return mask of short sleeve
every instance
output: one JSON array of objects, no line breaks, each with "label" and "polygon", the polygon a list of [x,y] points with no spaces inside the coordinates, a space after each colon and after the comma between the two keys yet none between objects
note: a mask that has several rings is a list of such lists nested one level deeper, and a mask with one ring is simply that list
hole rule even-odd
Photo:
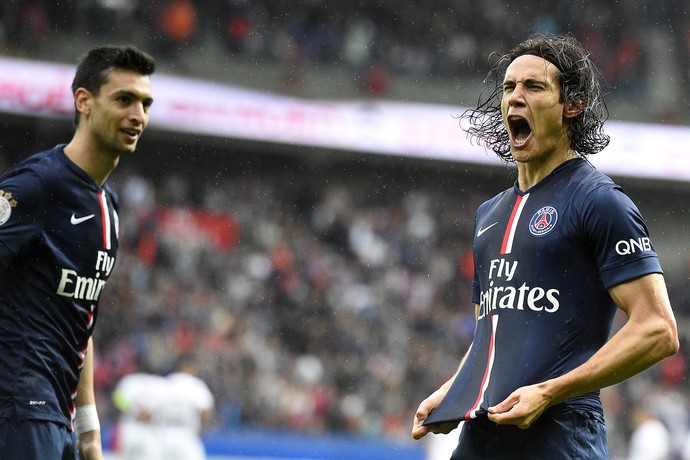
[{"label": "short sleeve", "polygon": [[623,282],[651,273],[663,273],[658,258],[652,244],[648,229],[640,212],[630,198],[618,186],[601,186],[588,195],[585,205],[584,216],[584,228],[587,233],[586,238],[591,242],[602,282],[607,289]]},{"label": "short sleeve", "polygon": [[10,265],[15,256],[33,239],[42,233],[42,224],[45,213],[45,189],[40,177],[31,169],[20,169],[4,176],[0,181],[0,265],[5,266]]}]

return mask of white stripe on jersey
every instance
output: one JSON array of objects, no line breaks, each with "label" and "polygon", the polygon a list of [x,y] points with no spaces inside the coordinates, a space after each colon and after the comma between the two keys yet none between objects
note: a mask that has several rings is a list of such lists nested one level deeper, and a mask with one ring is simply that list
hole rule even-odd
[{"label": "white stripe on jersey", "polygon": [[492,327],[488,360],[480,392],[474,407],[471,409],[465,417],[466,419],[471,418],[473,419],[477,417],[477,412],[480,408],[490,381],[495,355],[495,341],[496,333],[499,317],[500,315],[491,315]]}]

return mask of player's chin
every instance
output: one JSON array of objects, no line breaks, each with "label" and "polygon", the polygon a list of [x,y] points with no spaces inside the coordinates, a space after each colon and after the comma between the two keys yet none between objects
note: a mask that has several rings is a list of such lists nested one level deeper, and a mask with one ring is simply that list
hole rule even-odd
[{"label": "player's chin", "polygon": [[128,143],[120,144],[117,149],[120,154],[129,154],[133,153],[136,149],[137,145],[137,142],[130,142]]},{"label": "player's chin", "polygon": [[518,163],[525,163],[529,161],[533,156],[529,150],[523,149],[511,149],[511,154],[514,161]]},{"label": "player's chin", "polygon": [[138,136],[123,136],[115,140],[116,148],[123,153],[130,153],[135,151],[140,137]]}]

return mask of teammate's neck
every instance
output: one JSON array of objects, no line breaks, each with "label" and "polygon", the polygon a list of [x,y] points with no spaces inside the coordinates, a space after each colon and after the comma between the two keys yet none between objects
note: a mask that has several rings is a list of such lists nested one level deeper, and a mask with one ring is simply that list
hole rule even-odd
[{"label": "teammate's neck", "polygon": [[103,154],[99,149],[95,148],[82,140],[76,133],[75,136],[70,143],[65,146],[64,151],[68,158],[94,180],[99,186],[103,186],[111,172],[113,171],[119,162],[119,156],[115,156]]}]

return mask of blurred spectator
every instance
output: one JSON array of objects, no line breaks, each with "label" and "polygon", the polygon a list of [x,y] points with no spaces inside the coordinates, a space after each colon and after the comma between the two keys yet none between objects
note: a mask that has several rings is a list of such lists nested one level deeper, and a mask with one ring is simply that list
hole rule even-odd
[{"label": "blurred spectator", "polygon": [[690,460],[690,430],[686,435],[679,459],[683,460]]},{"label": "blurred spectator", "polygon": [[391,76],[387,70],[387,69],[379,65],[372,65],[367,71],[365,75],[365,85],[366,93],[371,96],[380,97],[384,96],[389,91]]},{"label": "blurred spectator", "polygon": [[633,417],[634,429],[630,440],[627,460],[669,460],[671,453],[671,444],[669,431],[661,420],[647,407],[641,406],[636,408]]},{"label": "blurred spectator", "polygon": [[377,26],[368,17],[357,17],[350,23],[346,29],[343,41],[343,49],[342,53],[346,63],[350,65],[354,70],[360,71],[369,63],[372,56],[373,43]]},{"label": "blurred spectator", "polygon": [[113,393],[113,400],[116,407],[121,411],[122,415],[117,428],[116,443],[116,450],[124,460],[137,460],[141,459],[162,460],[161,449],[161,441],[157,425],[154,420],[160,409],[165,403],[165,378],[157,375],[142,373],[132,373],[123,377],[118,384]]},{"label": "blurred spectator", "polygon": [[182,47],[189,44],[196,38],[197,26],[197,12],[196,7],[192,0],[169,0],[162,6],[157,15],[157,26],[160,32],[157,43],[158,45],[156,49],[157,53],[168,58],[174,57],[182,52]]},{"label": "blurred spectator", "polygon": [[642,51],[637,34],[625,31],[625,34],[615,46],[611,54],[611,58],[606,65],[608,82],[618,88],[626,90],[641,90],[640,85],[644,78],[642,63]]},{"label": "blurred spectator", "polygon": [[[75,12],[76,19],[70,20],[66,18],[62,21],[63,25],[59,23],[55,25],[56,29],[62,32],[74,27],[69,21],[80,21],[80,24],[73,30],[78,34],[82,32],[102,39],[110,39],[128,37],[129,42],[138,31],[137,16],[139,12],[139,0],[89,0],[80,2],[72,1],[71,8],[81,10]],[[70,8],[59,4],[54,15],[61,17],[67,16]]]},{"label": "blurred spectator", "polygon": [[244,51],[249,39],[249,35],[252,31],[252,25],[250,16],[248,3],[243,0],[238,1],[228,2],[225,13],[225,44],[228,50],[232,54],[241,53]]},{"label": "blurred spectator", "polygon": [[50,31],[51,23],[48,11],[46,5],[41,0],[29,0],[22,3],[20,7],[20,14],[16,25],[18,33],[18,40],[29,49],[35,49],[40,46],[46,39]]},{"label": "blurred spectator", "polygon": [[209,422],[214,405],[214,399],[207,385],[196,376],[196,367],[190,360],[182,359],[176,371],[164,377],[146,373],[134,373],[125,375],[119,382],[113,393],[113,402],[122,414],[118,426],[117,449],[123,460],[204,460],[206,456],[200,436],[202,430]]}]

